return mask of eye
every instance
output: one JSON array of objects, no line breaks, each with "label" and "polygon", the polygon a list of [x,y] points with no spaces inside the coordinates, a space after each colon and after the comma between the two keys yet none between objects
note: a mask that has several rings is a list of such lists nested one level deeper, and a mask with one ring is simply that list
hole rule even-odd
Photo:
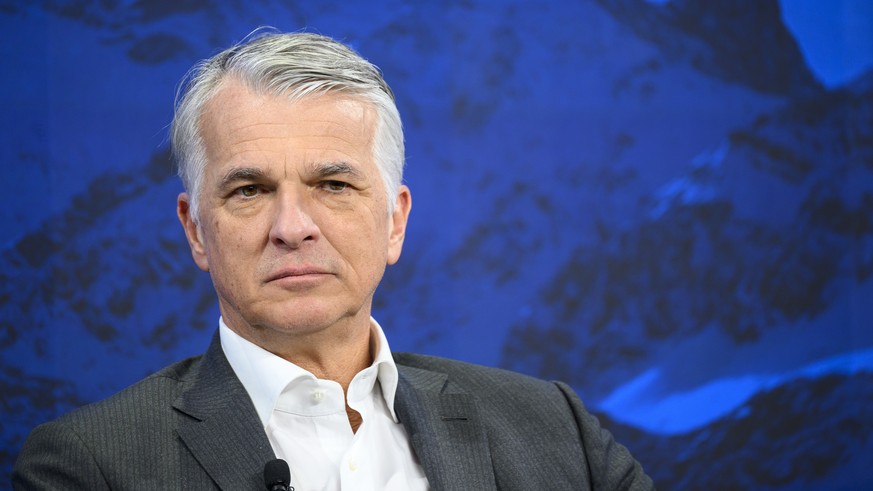
[{"label": "eye", "polygon": [[237,188],[234,193],[246,198],[250,198],[255,196],[259,193],[259,189],[257,185],[248,185]]},{"label": "eye", "polygon": [[347,183],[342,181],[332,180],[322,181],[322,188],[329,192],[336,193],[340,193],[344,191],[351,186]]}]

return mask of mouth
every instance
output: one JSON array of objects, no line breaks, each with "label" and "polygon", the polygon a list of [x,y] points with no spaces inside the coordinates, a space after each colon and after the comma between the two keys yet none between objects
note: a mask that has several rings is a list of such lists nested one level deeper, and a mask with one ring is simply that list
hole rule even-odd
[{"label": "mouth", "polygon": [[283,268],[273,273],[266,278],[265,282],[268,283],[282,280],[286,281],[303,280],[310,280],[331,275],[329,271],[313,266],[300,266],[294,267]]}]

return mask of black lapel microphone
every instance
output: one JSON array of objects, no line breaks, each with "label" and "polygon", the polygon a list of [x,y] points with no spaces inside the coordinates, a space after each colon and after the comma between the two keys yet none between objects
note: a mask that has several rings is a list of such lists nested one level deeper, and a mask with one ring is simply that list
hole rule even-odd
[{"label": "black lapel microphone", "polygon": [[294,487],[290,485],[290,469],[288,463],[281,459],[275,459],[266,463],[264,469],[264,479],[267,491],[294,491]]}]

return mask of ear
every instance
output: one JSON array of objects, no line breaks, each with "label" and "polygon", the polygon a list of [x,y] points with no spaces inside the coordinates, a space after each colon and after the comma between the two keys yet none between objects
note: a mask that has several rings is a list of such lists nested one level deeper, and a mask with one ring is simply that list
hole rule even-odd
[{"label": "ear", "polygon": [[393,265],[399,260],[405,236],[405,232],[411,208],[411,192],[407,186],[401,184],[396,198],[394,210],[389,220],[389,235],[387,265]]},{"label": "ear", "polygon": [[200,269],[207,272],[209,271],[208,261],[205,244],[200,233],[200,228],[191,213],[189,196],[185,192],[179,194],[177,201],[177,214],[185,233],[194,260]]}]

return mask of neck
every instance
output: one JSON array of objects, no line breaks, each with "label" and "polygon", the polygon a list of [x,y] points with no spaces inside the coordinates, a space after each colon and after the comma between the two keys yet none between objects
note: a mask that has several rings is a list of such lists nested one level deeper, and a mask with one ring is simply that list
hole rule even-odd
[{"label": "neck", "polygon": [[329,326],[317,329],[286,328],[282,327],[264,326],[253,327],[240,319],[224,316],[226,325],[243,338],[280,357],[308,371],[320,379],[336,381],[346,392],[353,377],[372,363],[376,350],[376,338],[372,336],[369,314],[346,318]]},{"label": "neck", "polygon": [[[375,355],[377,342],[374,336],[368,318],[365,326],[355,330],[354,335],[347,339],[345,343],[330,343],[330,348],[326,351],[316,352],[312,350],[296,350],[292,353],[281,354],[274,352],[276,354],[308,371],[320,379],[335,381],[340,384],[347,399],[349,386],[354,376],[372,364]],[[362,415],[346,404],[346,412],[352,431],[356,433],[362,422]],[[304,343],[307,347],[312,345]]]},{"label": "neck", "polygon": [[[365,316],[351,317],[321,329],[298,329],[269,326],[252,327],[241,319],[224,317],[226,325],[244,339],[304,369],[320,379],[334,381],[340,384],[347,398],[349,384],[358,373],[371,365],[378,347],[378,340],[373,334],[368,311]],[[346,410],[351,428],[355,433],[362,422],[362,416],[347,405]]]},{"label": "neck", "polygon": [[296,345],[293,350],[281,351],[270,351],[308,371],[320,379],[334,381],[340,384],[345,392],[355,375],[372,364],[375,353],[372,349],[371,330],[369,322],[356,330],[352,335],[345,339],[332,338],[323,343],[317,345],[320,349],[315,349],[316,343],[306,343],[301,347]]},{"label": "neck", "polygon": [[[372,334],[369,319],[365,327],[356,329],[354,335],[342,343],[332,342],[327,350],[294,350],[289,353],[281,354],[277,352],[272,352],[308,371],[320,379],[335,381],[340,384],[347,399],[349,386],[354,376],[372,364],[375,354],[375,347],[376,341]],[[352,431],[356,433],[362,422],[362,416],[346,403],[346,412]],[[308,342],[303,346],[312,347]]]}]

